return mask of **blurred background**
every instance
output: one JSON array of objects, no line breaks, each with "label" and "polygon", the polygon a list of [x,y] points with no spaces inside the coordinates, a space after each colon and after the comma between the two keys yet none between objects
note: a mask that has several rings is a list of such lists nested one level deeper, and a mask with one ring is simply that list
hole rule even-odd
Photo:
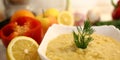
[{"label": "blurred background", "polygon": [[[40,13],[41,13],[42,8],[43,9],[52,8],[56,8],[60,10],[64,10],[66,6],[66,0],[46,0],[48,1],[44,0],[0,0],[0,8],[1,6],[0,11],[0,21],[5,19],[7,17],[11,16],[16,10],[21,9],[27,9],[32,11],[37,14]],[[113,7],[111,3],[111,0],[77,0],[73,1],[75,0],[69,0],[71,1],[70,6],[71,11],[73,12],[78,11],[85,15],[86,17],[86,15],[89,10],[93,10],[99,12],[101,17],[101,20],[110,20],[111,18],[111,13],[113,9]],[[115,4],[117,1],[118,0],[114,0]]]}]

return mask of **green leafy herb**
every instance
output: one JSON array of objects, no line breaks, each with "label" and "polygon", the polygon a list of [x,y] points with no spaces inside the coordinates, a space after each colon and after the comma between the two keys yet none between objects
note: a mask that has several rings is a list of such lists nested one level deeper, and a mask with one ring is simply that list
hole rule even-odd
[{"label": "green leafy herb", "polygon": [[91,35],[94,31],[92,27],[91,29],[91,25],[89,21],[88,20],[84,22],[84,27],[82,28],[81,26],[77,26],[77,29],[78,33],[75,33],[75,31],[73,31],[74,41],[77,47],[80,48],[84,49],[87,48],[88,45],[91,40],[93,40],[93,37],[92,39]]}]

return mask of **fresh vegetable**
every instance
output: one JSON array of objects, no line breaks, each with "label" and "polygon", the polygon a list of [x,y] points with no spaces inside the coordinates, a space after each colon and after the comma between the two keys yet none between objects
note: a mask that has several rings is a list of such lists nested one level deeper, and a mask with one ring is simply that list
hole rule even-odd
[{"label": "fresh vegetable", "polygon": [[87,19],[91,22],[89,23],[93,24],[97,22],[100,21],[100,15],[99,11],[98,11],[94,9],[95,10],[89,10],[87,14]]},{"label": "fresh vegetable", "polygon": [[111,2],[114,7],[114,9],[112,13],[112,18],[115,20],[119,20],[120,18],[120,0],[119,0],[117,4],[114,3],[113,0],[111,0]]},{"label": "fresh vegetable", "polygon": [[9,43],[14,37],[19,36],[27,36],[32,38],[36,40],[39,45],[42,39],[42,30],[41,23],[35,19],[30,17],[20,17],[15,20],[6,25],[2,28],[0,32],[0,36],[5,46],[7,47]]},{"label": "fresh vegetable", "polygon": [[120,7],[119,7],[115,9],[114,10],[112,14],[112,18],[115,20],[116,20],[120,19]]},{"label": "fresh vegetable", "polygon": [[84,14],[83,14],[79,12],[75,12],[74,14],[74,18],[75,22],[74,24],[75,26],[79,26],[84,24],[85,17]]},{"label": "fresh vegetable", "polygon": [[114,21],[109,21],[101,22],[97,22],[94,24],[95,26],[108,25],[112,25],[119,29],[120,29],[120,20],[116,20]]},{"label": "fresh vegetable", "polygon": [[93,38],[92,39],[91,35],[94,31],[91,27],[90,22],[88,20],[84,22],[84,26],[83,30],[81,26],[79,27],[77,27],[77,29],[78,33],[75,33],[75,31],[73,31],[74,41],[77,47],[83,49],[87,48],[88,45],[91,40],[92,42]]}]

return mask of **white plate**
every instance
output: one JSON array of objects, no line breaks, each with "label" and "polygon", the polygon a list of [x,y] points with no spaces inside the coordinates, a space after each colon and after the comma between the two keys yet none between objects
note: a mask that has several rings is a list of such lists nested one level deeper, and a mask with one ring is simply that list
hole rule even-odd
[{"label": "white plate", "polygon": [[[76,30],[76,27],[71,26],[67,27],[69,26],[57,25],[56,24],[50,27],[45,35],[45,37],[44,37],[42,42],[40,46],[39,47],[38,52],[42,60],[49,60],[46,56],[46,51],[47,45],[49,42],[51,40],[61,34],[73,32],[71,31]],[[95,29],[95,33],[100,34],[102,34],[113,38],[117,40],[120,40],[120,36],[119,38],[120,34],[120,31],[116,28],[113,26],[94,26],[93,28]]]}]

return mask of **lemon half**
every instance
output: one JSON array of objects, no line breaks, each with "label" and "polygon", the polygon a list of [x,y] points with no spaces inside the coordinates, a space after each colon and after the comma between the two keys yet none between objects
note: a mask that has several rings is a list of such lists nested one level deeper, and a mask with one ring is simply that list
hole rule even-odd
[{"label": "lemon half", "polygon": [[7,48],[7,55],[9,60],[40,60],[40,58],[37,51],[38,47],[38,46],[37,42],[33,39],[29,37],[24,36],[20,36],[18,37],[14,37],[16,38],[12,39]]},{"label": "lemon half", "polygon": [[58,23],[63,25],[72,26],[74,25],[74,21],[73,16],[69,11],[63,11],[59,14],[58,19]]}]

